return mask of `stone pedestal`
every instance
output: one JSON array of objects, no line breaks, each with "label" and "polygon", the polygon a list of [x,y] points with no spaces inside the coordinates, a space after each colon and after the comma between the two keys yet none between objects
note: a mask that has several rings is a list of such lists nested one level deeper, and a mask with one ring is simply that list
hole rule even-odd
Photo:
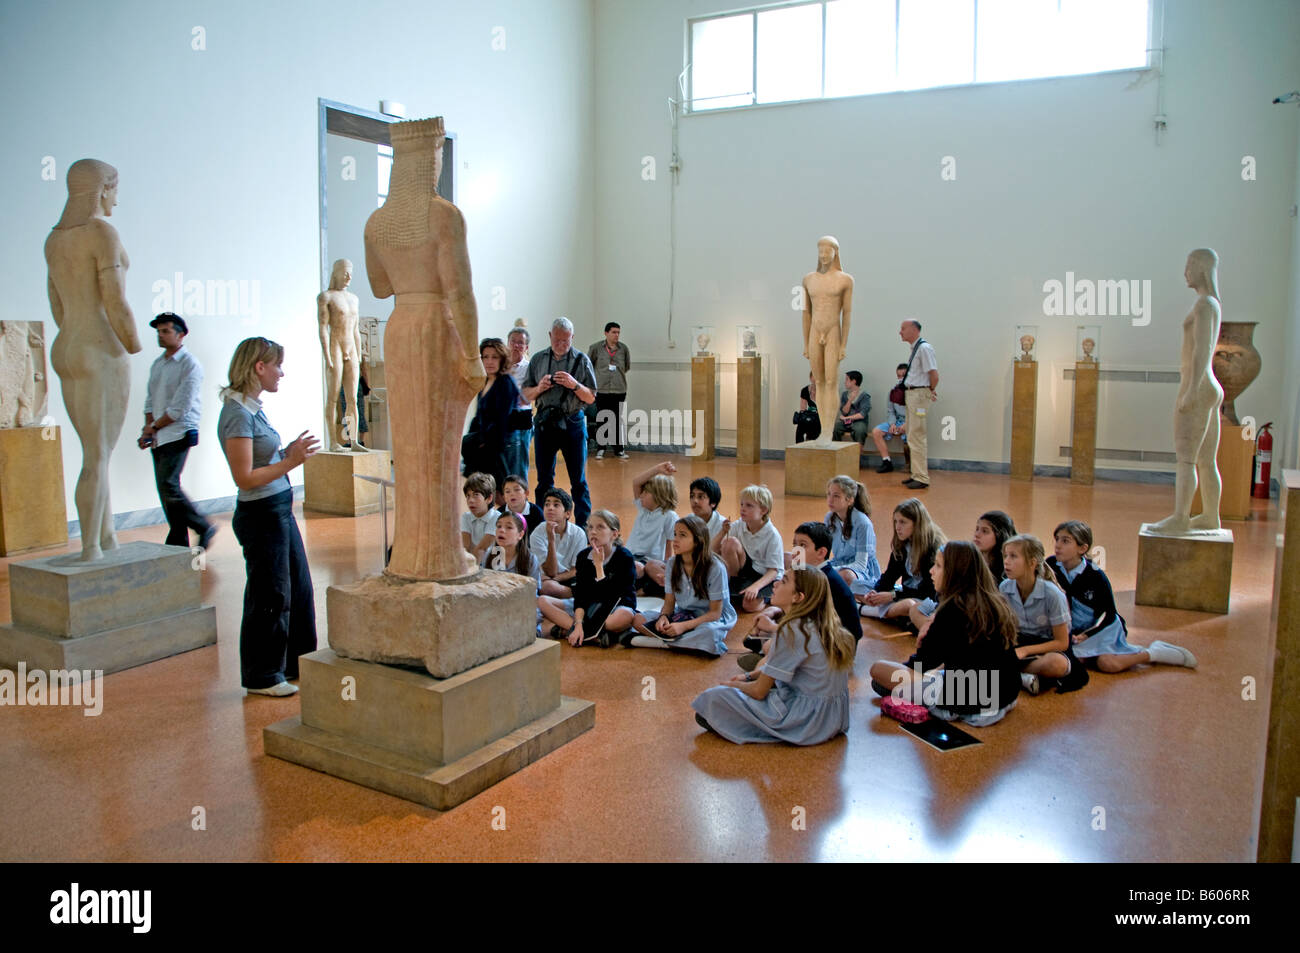
[{"label": "stone pedestal", "polygon": [[1076,362],[1074,376],[1073,417],[1071,451],[1070,481],[1074,484],[1093,485],[1095,474],[1099,363],[1093,362]]},{"label": "stone pedestal", "polygon": [[0,555],[7,556],[47,547],[64,545],[67,541],[67,512],[65,503],[60,430],[57,426],[25,427],[0,430]]},{"label": "stone pedestal", "polygon": [[1139,536],[1135,603],[1139,604],[1224,614],[1229,610],[1233,546],[1232,530],[1196,531],[1186,536],[1168,537],[1150,533],[1150,524],[1142,524]]},{"label": "stone pedestal", "polygon": [[1038,368],[1037,362],[1014,361],[1010,478],[1016,481],[1031,481],[1033,477],[1035,445]]},{"label": "stone pedestal", "polygon": [[822,445],[808,441],[787,446],[785,453],[785,486],[784,491],[786,495],[825,497],[827,482],[836,475],[845,474],[856,477],[859,471],[861,447],[854,441],[837,441]]},{"label": "stone pedestal", "polygon": [[50,557],[10,565],[10,596],[13,624],[0,627],[0,664],[12,666],[23,660],[29,669],[100,669],[107,674],[217,642],[215,608],[201,604],[201,575],[203,556],[181,547],[134,541],[111,551],[101,561],[81,562],[77,553]]},{"label": "stone pedestal", "polygon": [[702,453],[694,459],[702,461],[712,460],[715,456],[717,407],[716,392],[716,362],[713,356],[707,357],[693,357],[691,364],[691,400],[692,416],[694,420],[703,420],[703,437],[697,439],[702,447]]},{"label": "stone pedestal", "polygon": [[391,454],[385,450],[373,450],[367,452],[329,451],[318,452],[304,463],[304,511],[317,512],[345,516],[359,516],[380,512],[378,491],[374,484],[354,479],[355,475],[391,478]]},{"label": "stone pedestal", "polygon": [[1272,681],[1257,854],[1257,861],[1283,863],[1296,860],[1293,850],[1297,804],[1300,793],[1300,470],[1283,470],[1280,500],[1281,532],[1276,537],[1275,571],[1271,622],[1274,636],[1271,655]]},{"label": "stone pedestal", "polygon": [[[1249,429],[1239,425],[1232,425],[1223,420],[1216,458],[1222,482],[1219,512],[1221,520],[1248,520],[1251,513],[1251,494],[1254,472],[1254,439],[1246,439]],[[1203,508],[1199,485],[1191,507],[1191,514],[1200,513]]]},{"label": "stone pedestal", "polygon": [[761,451],[762,387],[761,374],[761,357],[739,357],[737,364],[737,463],[755,464],[760,461]]}]

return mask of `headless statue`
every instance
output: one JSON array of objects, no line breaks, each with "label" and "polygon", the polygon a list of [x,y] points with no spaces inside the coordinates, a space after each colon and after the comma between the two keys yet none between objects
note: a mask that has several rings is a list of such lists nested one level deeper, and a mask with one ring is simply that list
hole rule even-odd
[{"label": "headless statue", "polygon": [[142,351],[132,311],[126,300],[124,284],[129,261],[115,229],[106,221],[116,203],[118,172],[105,162],[84,158],[70,165],[67,174],[68,199],[62,216],[45,242],[50,307],[58,332],[50,350],[51,365],[60,378],[64,403],[82,447],[83,461],[74,493],[82,540],[81,561],[102,559],[105,550],[117,549],[109,490],[109,459],[125,420],[130,388],[130,355]]},{"label": "headless statue", "polygon": [[479,356],[477,319],[463,217],[457,208],[436,193],[444,141],[443,120],[438,118],[391,125],[394,154],[389,193],[384,205],[371,215],[364,230],[367,274],[375,297],[397,296],[384,338],[395,478],[396,530],[387,574],[407,580],[448,580],[466,576],[477,570],[473,558],[462,546],[458,516],[464,505],[459,472],[460,439],[468,406],[487,379]]},{"label": "headless statue", "polygon": [[822,429],[818,444],[825,445],[831,443],[839,402],[835,397],[839,392],[838,370],[840,362],[844,360],[849,336],[854,279],[841,269],[838,242],[834,237],[826,236],[818,240],[818,268],[804,277],[802,284],[804,295],[803,325],[804,357],[809,359],[813,378],[819,394],[832,396],[818,403],[818,413]]},{"label": "headless statue", "polygon": [[[327,391],[325,407],[331,451],[345,450],[349,444],[352,451],[364,453],[367,449],[360,444],[357,399],[361,353],[359,330],[359,308],[357,296],[346,290],[352,278],[352,263],[346,259],[339,259],[333,263],[329,288],[317,297],[320,340],[325,359]],[[341,387],[344,399],[343,419],[339,421],[338,398]]]},{"label": "headless statue", "polygon": [[[1174,514],[1145,528],[1158,535],[1177,536],[1200,530],[1216,531],[1221,528],[1219,513],[1221,482],[1216,459],[1220,433],[1219,409],[1223,398],[1222,388],[1212,373],[1211,362],[1220,329],[1221,314],[1217,285],[1217,255],[1212,249],[1197,249],[1189,254],[1185,269],[1186,284],[1200,295],[1184,320],[1179,389],[1174,420],[1174,434],[1177,459]],[[1194,517],[1190,515],[1191,503],[1199,482],[1203,511]]]}]

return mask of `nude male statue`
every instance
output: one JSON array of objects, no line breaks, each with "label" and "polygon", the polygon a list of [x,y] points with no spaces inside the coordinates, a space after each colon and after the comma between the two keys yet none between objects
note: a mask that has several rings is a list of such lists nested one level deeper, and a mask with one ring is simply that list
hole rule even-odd
[{"label": "nude male statue", "polygon": [[[1184,321],[1179,390],[1174,419],[1174,434],[1177,459],[1174,513],[1165,519],[1146,526],[1148,530],[1159,535],[1176,536],[1199,530],[1219,530],[1221,526],[1219,515],[1221,480],[1216,459],[1220,433],[1219,410],[1224,392],[1212,373],[1211,362],[1220,329],[1221,314],[1217,285],[1217,255],[1212,249],[1202,248],[1190,252],[1185,268],[1186,284],[1200,294]],[[1199,481],[1203,510],[1196,516],[1190,516],[1191,503]]]},{"label": "nude male statue", "polygon": [[[359,440],[357,397],[361,351],[359,331],[359,308],[357,295],[346,290],[352,278],[352,263],[346,259],[339,259],[333,263],[329,288],[318,295],[317,303],[320,340],[326,363],[326,380],[327,390],[325,409],[330,438],[330,451],[346,450],[348,445],[353,452],[366,452]],[[337,405],[340,386],[343,392],[345,405],[343,420],[338,419]]]},{"label": "nude male statue", "polygon": [[[804,277],[802,284],[804,295],[803,323],[804,357],[809,359],[813,378],[821,394],[838,395],[838,365],[845,358],[850,328],[853,278],[841,269],[838,240],[828,235],[818,240],[818,268]],[[832,438],[838,402],[832,397],[821,402],[817,408],[822,428],[819,444],[829,444]]]}]

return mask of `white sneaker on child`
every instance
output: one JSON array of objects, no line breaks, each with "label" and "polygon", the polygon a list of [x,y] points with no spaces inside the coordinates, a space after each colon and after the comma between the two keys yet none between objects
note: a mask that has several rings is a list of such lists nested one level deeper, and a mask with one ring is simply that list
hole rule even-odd
[{"label": "white sneaker on child", "polygon": [[642,635],[636,635],[629,640],[629,644],[634,647],[649,648],[667,648],[667,643],[660,639]]},{"label": "white sneaker on child", "polygon": [[1152,663],[1183,666],[1194,669],[1197,667],[1197,661],[1194,655],[1185,648],[1160,640],[1155,640],[1146,649]]},{"label": "white sneaker on child", "polygon": [[1022,689],[1032,696],[1038,695],[1040,691],[1040,682],[1038,676],[1024,671],[1021,675]]}]

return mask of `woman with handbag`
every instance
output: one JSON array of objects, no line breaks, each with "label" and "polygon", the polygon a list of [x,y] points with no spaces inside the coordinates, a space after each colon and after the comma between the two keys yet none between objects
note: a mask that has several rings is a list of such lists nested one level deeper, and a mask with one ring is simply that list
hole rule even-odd
[{"label": "woman with handbag", "polygon": [[810,372],[808,385],[800,390],[800,410],[793,415],[793,422],[796,427],[796,443],[817,439],[821,433],[821,425],[816,402],[816,384]]},{"label": "woman with handbag", "polygon": [[468,431],[462,441],[462,454],[465,474],[477,472],[489,474],[494,478],[497,491],[493,506],[500,507],[504,501],[503,491],[507,472],[506,450],[510,433],[514,430],[514,415],[519,399],[519,390],[511,375],[508,352],[503,342],[497,338],[487,338],[480,342],[479,350],[487,378],[477,398],[475,412]]}]

